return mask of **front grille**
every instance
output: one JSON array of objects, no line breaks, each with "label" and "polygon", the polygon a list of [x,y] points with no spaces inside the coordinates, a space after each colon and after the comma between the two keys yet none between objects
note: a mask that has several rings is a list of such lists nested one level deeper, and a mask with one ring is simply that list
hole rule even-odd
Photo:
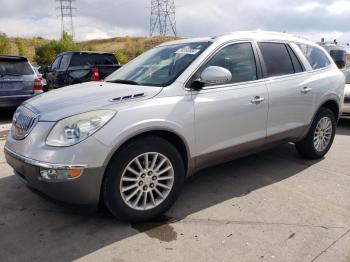
[{"label": "front grille", "polygon": [[11,133],[14,139],[20,140],[25,138],[31,131],[39,120],[39,114],[33,110],[32,110],[25,106],[20,106],[16,111],[14,115],[12,124]]}]

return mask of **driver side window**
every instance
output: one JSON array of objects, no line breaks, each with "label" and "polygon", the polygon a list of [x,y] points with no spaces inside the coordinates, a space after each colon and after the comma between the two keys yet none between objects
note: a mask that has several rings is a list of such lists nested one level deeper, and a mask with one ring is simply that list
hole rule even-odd
[{"label": "driver side window", "polygon": [[212,66],[222,67],[230,71],[232,75],[232,80],[224,84],[236,83],[257,80],[257,70],[255,58],[253,50],[251,43],[238,43],[227,46],[222,49],[212,57],[208,63],[202,69]]}]

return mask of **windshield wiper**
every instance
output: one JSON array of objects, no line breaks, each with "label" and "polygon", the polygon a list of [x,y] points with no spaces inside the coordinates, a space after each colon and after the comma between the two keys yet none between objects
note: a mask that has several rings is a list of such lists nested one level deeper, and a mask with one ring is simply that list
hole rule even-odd
[{"label": "windshield wiper", "polygon": [[135,85],[139,85],[139,83],[135,81],[129,80],[116,79],[116,80],[107,81],[107,82],[116,83],[126,84]]}]

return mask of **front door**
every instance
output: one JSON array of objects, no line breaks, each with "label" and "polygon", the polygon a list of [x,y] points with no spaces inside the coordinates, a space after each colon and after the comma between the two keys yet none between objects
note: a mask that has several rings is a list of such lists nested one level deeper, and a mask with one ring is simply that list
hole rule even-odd
[{"label": "front door", "polygon": [[[201,91],[193,91],[193,97],[195,112],[196,161],[197,166],[211,165],[213,161],[223,162],[235,156],[233,155],[263,146],[266,135],[266,126],[268,106],[268,94],[265,82],[259,78],[255,55],[252,43],[248,42],[241,42],[228,45],[224,47],[220,50],[199,70],[198,74],[206,68],[210,66],[219,66],[228,69],[232,75],[231,81],[222,85],[206,85]],[[211,163],[207,163],[207,159],[211,159]]]}]

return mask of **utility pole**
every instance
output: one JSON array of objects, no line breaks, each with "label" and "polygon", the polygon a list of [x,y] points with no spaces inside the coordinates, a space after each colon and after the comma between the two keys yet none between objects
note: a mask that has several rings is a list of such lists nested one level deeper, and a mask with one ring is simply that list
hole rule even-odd
[{"label": "utility pole", "polygon": [[71,4],[76,1],[74,0],[55,0],[57,4],[56,10],[58,11],[58,17],[60,17],[61,21],[61,37],[62,37],[64,33],[68,33],[70,35],[74,38],[74,32],[73,15],[73,11],[77,9]]},{"label": "utility pole", "polygon": [[162,36],[168,35],[169,32],[175,36],[177,36],[176,26],[175,9],[175,5],[174,0],[151,0],[151,4],[150,25],[150,36],[154,36],[154,35],[158,34]]}]

